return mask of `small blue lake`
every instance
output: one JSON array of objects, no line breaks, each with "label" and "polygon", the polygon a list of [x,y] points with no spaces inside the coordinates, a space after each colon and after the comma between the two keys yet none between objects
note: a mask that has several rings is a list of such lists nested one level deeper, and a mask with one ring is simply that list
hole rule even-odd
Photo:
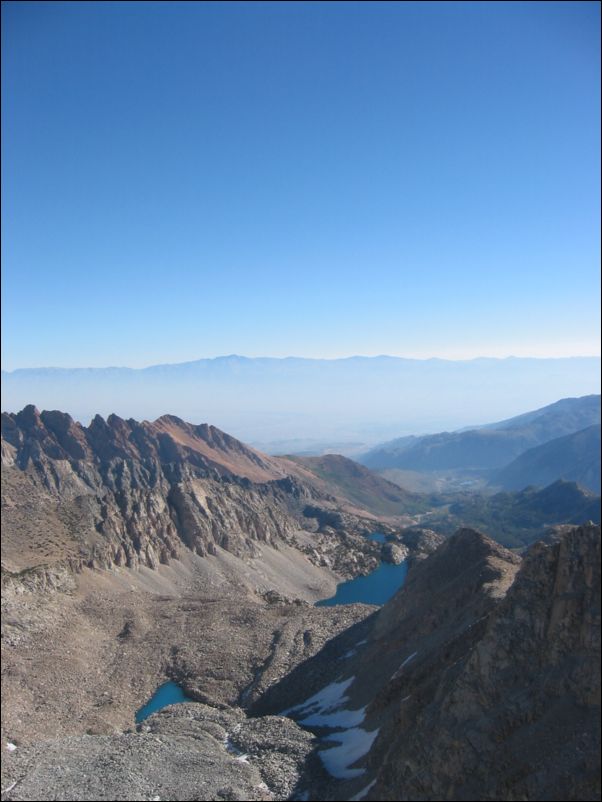
[{"label": "small blue lake", "polygon": [[157,688],[157,689],[149,701],[137,711],[135,718],[136,723],[139,723],[157,711],[169,705],[185,702],[193,702],[194,700],[186,696],[182,688],[173,681],[168,681]]},{"label": "small blue lake", "polygon": [[333,606],[342,604],[363,603],[377,605],[382,605],[388,601],[404,583],[408,572],[408,567],[405,561],[397,565],[382,562],[377,569],[367,576],[360,576],[342,583],[337,586],[336,594],[330,598],[318,601],[315,606]]}]

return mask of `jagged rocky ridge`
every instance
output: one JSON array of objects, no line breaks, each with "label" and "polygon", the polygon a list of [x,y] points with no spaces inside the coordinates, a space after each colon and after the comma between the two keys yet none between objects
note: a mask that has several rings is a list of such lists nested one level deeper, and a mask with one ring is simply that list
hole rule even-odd
[{"label": "jagged rocky ridge", "polygon": [[111,415],[106,422],[98,416],[85,428],[61,412],[41,412],[29,406],[19,414],[2,416],[3,465],[18,467],[38,490],[61,501],[61,518],[77,511],[79,555],[70,548],[70,559],[98,567],[147,565],[151,567],[175,557],[184,546],[203,556],[219,545],[234,552],[252,549],[253,541],[269,541],[284,537],[294,529],[294,521],[284,500],[311,495],[311,490],[290,478],[277,465],[211,426],[193,427],[167,416],[154,423],[127,421]]},{"label": "jagged rocky ridge", "polygon": [[[86,428],[61,411],[42,411],[30,405],[17,414],[2,414],[3,514],[9,532],[17,531],[18,569],[22,569],[24,539],[36,560],[45,552],[52,561],[60,560],[71,568],[123,566],[157,568],[188,549],[200,555],[214,554],[217,546],[239,556],[258,555],[258,544],[292,543],[294,533],[301,530],[318,531],[314,545],[300,544],[310,559],[330,565],[348,575],[376,567],[380,550],[357,534],[373,525],[370,511],[358,509],[331,492],[328,485],[296,462],[266,456],[210,425],[194,426],[167,414],[155,422],[124,420],[112,414],[106,421],[97,415]],[[321,537],[335,530],[340,538]],[[23,538],[23,530],[30,527],[30,539]],[[10,558],[3,565],[10,570]]]},{"label": "jagged rocky ridge", "polygon": [[[572,530],[553,544],[538,543],[528,552],[509,591],[484,620],[475,619],[466,630],[460,650],[446,658],[438,677],[438,687],[429,705],[420,697],[426,680],[420,656],[403,671],[403,696],[413,694],[405,705],[398,706],[389,744],[380,743],[369,761],[378,774],[371,798],[394,799],[390,789],[397,789],[401,799],[426,800],[446,796],[457,799],[586,799],[600,797],[600,527],[587,526]],[[421,770],[427,757],[432,768],[427,774]]]}]

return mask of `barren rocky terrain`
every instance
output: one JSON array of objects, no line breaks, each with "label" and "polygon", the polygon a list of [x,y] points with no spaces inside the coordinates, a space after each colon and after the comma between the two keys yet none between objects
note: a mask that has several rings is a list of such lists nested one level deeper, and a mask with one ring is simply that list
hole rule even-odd
[{"label": "barren rocky terrain", "polygon": [[[345,483],[328,484],[322,462],[316,475],[302,462],[266,457],[211,427],[193,427],[169,417],[152,424],[98,419],[86,429],[65,416],[30,409],[3,419],[2,684],[2,790],[4,799],[595,799],[599,794],[600,640],[600,528],[564,526],[546,541],[535,543],[522,558],[472,529],[462,529],[448,539],[417,525],[410,511],[382,518],[368,502],[388,489],[387,484],[348,485],[355,473],[344,465]],[[381,559],[409,561],[406,585],[382,608],[361,604],[315,608],[314,601],[332,595],[338,581],[371,571]],[[168,707],[136,725],[135,713],[167,678],[176,681],[193,701]],[[376,528],[390,537],[384,545],[364,537]]]}]

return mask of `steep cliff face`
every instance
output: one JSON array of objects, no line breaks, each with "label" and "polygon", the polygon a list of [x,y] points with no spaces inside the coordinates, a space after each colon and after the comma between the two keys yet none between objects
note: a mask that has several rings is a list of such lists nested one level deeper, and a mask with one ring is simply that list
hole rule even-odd
[{"label": "steep cliff face", "polygon": [[[376,783],[367,798],[422,800],[437,798],[469,799],[599,799],[600,697],[600,528],[588,525],[567,532],[552,544],[536,543],[528,553],[508,593],[489,616],[484,632],[472,643],[466,638],[466,651],[440,668],[436,691],[426,705],[419,664],[405,668],[403,688],[397,693],[391,724],[385,728],[369,762],[376,774]],[[391,610],[383,612],[383,619],[391,616]]]},{"label": "steep cliff face", "polygon": [[431,555],[413,565],[404,586],[371,620],[368,636],[363,631],[354,649],[345,640],[347,659],[339,662],[328,650],[269,690],[257,705],[257,713],[271,712],[292,706],[320,688],[327,680],[338,681],[353,676],[354,680],[347,692],[351,708],[369,707],[376,722],[395,698],[405,689],[406,672],[399,669],[402,664],[425,665],[425,673],[434,676],[440,668],[461,655],[465,649],[464,638],[474,639],[478,631],[482,632],[486,618],[511,583],[520,563],[520,558],[474,530],[461,530],[444,543]]},{"label": "steep cliff face", "polygon": [[[98,416],[85,428],[62,412],[39,412],[31,405],[16,415],[2,414],[3,489],[9,539],[16,532],[14,559],[25,544],[38,559],[42,550],[36,538],[45,537],[45,550],[52,561],[58,554],[72,566],[106,567],[113,565],[154,567],[177,556],[184,546],[201,555],[211,554],[218,545],[238,555],[253,555],[258,541],[273,544],[286,539],[303,523],[303,502],[326,497],[308,484],[288,475],[278,461],[264,456],[210,425],[193,426],[168,415],[152,423],[123,420],[113,415],[105,421]],[[30,538],[24,538],[23,526],[30,528]],[[20,552],[17,567],[23,568]]]}]

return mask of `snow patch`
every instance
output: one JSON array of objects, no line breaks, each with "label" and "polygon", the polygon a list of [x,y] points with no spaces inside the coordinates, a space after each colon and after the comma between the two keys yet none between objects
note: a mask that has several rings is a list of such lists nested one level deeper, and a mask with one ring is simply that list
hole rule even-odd
[{"label": "snow patch", "polygon": [[[355,762],[368,753],[380,729],[369,732],[358,726],[365,720],[366,706],[356,710],[342,708],[349,698],[345,693],[355,679],[355,675],[348,679],[331,683],[303,702],[280,712],[283,717],[295,712],[298,718],[299,725],[335,728],[342,730],[323,737],[322,742],[330,741],[339,745],[318,751],[323,764],[330,775],[338,779],[350,779],[363,775],[366,769],[350,768]],[[369,786],[366,792],[373,786]]]},{"label": "snow patch", "polygon": [[365,707],[355,710],[342,709],[342,705],[350,698],[345,695],[345,690],[354,682],[355,676],[347,680],[332,683],[326,686],[304,702],[294,707],[283,711],[280,715],[287,715],[293,712],[298,716],[305,716],[297,720],[299,724],[306,726],[337,728],[349,728],[358,726],[365,718]]},{"label": "snow patch", "polygon": [[358,648],[366,644],[369,642],[365,639],[356,644],[355,647],[346,652],[346,653],[338,658],[338,660],[342,660],[347,659],[357,654]]},{"label": "snow patch", "polygon": [[7,742],[6,749],[10,752],[14,752],[17,748],[17,747],[14,743],[10,742]]},{"label": "snow patch", "polygon": [[299,704],[283,710],[280,714],[282,716],[287,716],[294,712],[300,715],[308,713],[325,713],[341,707],[344,702],[348,701],[348,697],[343,694],[355,679],[355,675],[350,678],[339,682],[331,683],[323,688],[311,697]]},{"label": "snow patch", "polygon": [[327,771],[334,777],[338,779],[351,779],[365,774],[365,769],[354,769],[350,767],[368,752],[379,732],[379,728],[370,732],[360,728],[353,728],[345,731],[325,736],[324,740],[338,742],[339,746],[333,747],[319,752],[320,757]]}]

